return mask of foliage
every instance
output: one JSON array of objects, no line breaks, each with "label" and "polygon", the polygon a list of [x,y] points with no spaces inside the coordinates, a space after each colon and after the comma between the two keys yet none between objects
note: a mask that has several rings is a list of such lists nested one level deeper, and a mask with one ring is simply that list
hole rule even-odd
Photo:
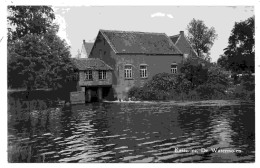
[{"label": "foliage", "polygon": [[64,83],[65,79],[72,79],[73,67],[70,61],[70,55],[69,46],[62,40],[56,35],[56,30],[50,28],[47,33],[41,35],[31,34],[26,35],[13,43],[8,45],[8,55],[9,59],[8,64],[8,79],[9,87],[15,88],[20,87],[24,87],[28,89],[47,88],[56,88],[61,87],[62,83]]},{"label": "foliage", "polygon": [[226,87],[229,85],[229,77],[228,79],[229,74],[228,72],[218,66],[213,66],[208,69],[208,76],[207,83],[213,84],[214,85],[218,85],[216,84],[222,85]]},{"label": "foliage", "polygon": [[208,28],[204,23],[202,20],[198,20],[194,19],[188,24],[187,28],[188,32],[188,38],[191,43],[197,54],[200,58],[209,59],[209,51],[212,46],[214,41],[217,37],[216,31],[215,31],[214,27]]},{"label": "foliage", "polygon": [[131,98],[143,100],[161,100],[178,99],[183,98],[184,95],[188,93],[191,87],[191,82],[186,79],[185,79],[183,74],[177,75],[176,74],[160,73],[161,74],[156,74],[151,80],[146,83],[145,83],[143,87],[134,87],[129,90],[128,95]]},{"label": "foliage", "polygon": [[177,82],[177,78],[175,75],[166,73],[159,73],[161,74],[156,74],[149,82],[145,83],[143,87],[134,87],[129,90],[128,95],[130,97],[135,99],[148,100],[164,100],[169,99],[169,98],[171,95],[171,91],[173,91],[174,87],[176,87]]},{"label": "foliage", "polygon": [[129,97],[138,99],[143,100],[194,100],[204,99],[222,99],[226,97],[226,91],[229,85],[229,80],[228,76],[229,74],[221,68],[217,66],[211,66],[210,68],[204,67],[200,64],[198,65],[194,65],[190,63],[186,63],[183,67],[180,74],[172,74],[162,73],[156,75],[142,87],[138,88],[139,87],[134,87],[130,89],[129,94],[128,92]]},{"label": "foliage", "polygon": [[186,79],[191,82],[191,85],[192,89],[193,89],[202,84],[206,82],[208,77],[208,69],[201,64],[192,64],[192,62],[188,61],[187,62],[186,61],[181,69],[181,73],[183,73]]},{"label": "foliage", "polygon": [[255,80],[254,76],[248,75],[244,75],[246,76],[242,76],[240,80],[240,84],[237,84],[234,89],[234,96],[235,98],[239,98],[245,100],[255,100]]},{"label": "foliage", "polygon": [[227,69],[237,73],[247,72],[251,72],[254,73],[254,69],[255,49],[255,42],[254,38],[255,34],[254,30],[255,28],[254,24],[255,20],[254,16],[253,16],[244,21],[238,22],[236,22],[229,38],[228,46],[224,50],[224,55],[219,58],[218,63],[218,64]]},{"label": "foliage", "polygon": [[220,55],[220,56],[217,61],[217,64],[223,68],[226,68],[224,69],[229,70],[229,66],[230,66],[228,63],[228,57],[224,55]]},{"label": "foliage", "polygon": [[8,88],[25,88],[28,90],[49,88],[53,88],[55,89],[71,85],[71,81],[76,78],[71,60],[70,48],[65,41],[60,39],[57,35],[59,27],[51,22],[55,17],[51,8],[46,6],[10,6],[8,7],[10,15],[8,19],[11,24],[15,26],[11,33],[8,43]]},{"label": "foliage", "polygon": [[187,79],[186,80],[186,75],[184,74],[181,74],[177,75],[177,83],[175,85],[175,92],[180,95],[181,95],[182,101],[184,98],[184,94],[187,95],[188,95],[192,87],[192,82]]},{"label": "foliage", "polygon": [[145,84],[145,88],[146,87],[152,88],[152,90],[171,90],[174,86],[176,82],[176,76],[172,74],[164,73],[159,73],[152,77],[152,80],[148,83]]},{"label": "foliage", "polygon": [[28,34],[35,34],[39,35],[43,33],[46,33],[48,29],[52,26],[52,22],[55,18],[55,16],[52,8],[48,6],[8,6],[8,14],[9,14],[8,18],[8,22],[10,26],[8,30],[8,36],[9,42],[20,38]]}]

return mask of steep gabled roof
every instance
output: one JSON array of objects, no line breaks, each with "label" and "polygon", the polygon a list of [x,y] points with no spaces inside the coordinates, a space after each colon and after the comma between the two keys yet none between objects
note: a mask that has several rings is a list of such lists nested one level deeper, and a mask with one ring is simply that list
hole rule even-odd
[{"label": "steep gabled roof", "polygon": [[171,36],[169,36],[173,43],[175,44],[176,48],[177,48],[183,52],[180,48],[182,48],[177,46],[181,45],[183,45],[179,43],[180,38],[183,36],[189,45],[192,50],[193,54],[197,56],[197,54],[192,46],[190,42],[184,34],[185,33],[181,34],[183,35],[179,34]]},{"label": "steep gabled roof", "polygon": [[171,40],[172,40],[175,45],[178,39],[179,39],[180,35],[179,34],[177,35],[169,36]]},{"label": "steep gabled roof", "polygon": [[113,70],[112,68],[101,60],[97,58],[72,58],[72,61],[74,65],[75,65],[78,70]]},{"label": "steep gabled roof", "polygon": [[86,51],[87,55],[89,55],[94,44],[95,43],[83,42],[84,47]]},{"label": "steep gabled roof", "polygon": [[116,54],[137,54],[158,55],[177,55],[182,54],[180,50],[176,47],[168,36],[164,33],[154,33],[144,32],[122,31],[100,30],[100,32],[104,37],[107,41]]}]

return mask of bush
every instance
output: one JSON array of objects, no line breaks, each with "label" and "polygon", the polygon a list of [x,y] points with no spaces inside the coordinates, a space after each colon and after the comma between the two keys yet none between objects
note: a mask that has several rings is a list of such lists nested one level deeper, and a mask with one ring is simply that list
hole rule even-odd
[{"label": "bush", "polygon": [[145,83],[143,87],[134,87],[130,89],[127,96],[133,100],[165,100],[170,99],[173,97],[172,94],[176,95],[176,92],[174,92],[174,88],[176,88],[177,80],[177,76],[172,74],[165,73],[162,73],[155,75],[151,80],[146,83]]},{"label": "bush", "polygon": [[[232,88],[232,83],[228,77],[229,74],[218,66],[213,66],[206,69],[199,66],[199,68],[193,65],[191,67],[189,64],[188,68],[181,69],[186,71],[185,73],[177,74],[173,74],[161,73],[156,75],[142,87],[134,87],[129,90],[128,95],[131,98],[135,100],[198,100],[221,99],[232,99],[236,98],[250,100],[254,100],[255,96],[254,97],[255,88],[254,81],[254,77],[247,75],[240,79],[240,84]],[[194,80],[194,73],[196,78],[200,78],[201,75],[206,78]],[[193,72],[188,70],[198,70],[203,72]],[[192,82],[195,80],[195,83]]]},{"label": "bush", "polygon": [[234,89],[234,93],[233,93],[235,98],[237,98],[245,100],[255,100],[255,81],[254,76],[245,76],[240,79],[240,84],[237,84]]}]

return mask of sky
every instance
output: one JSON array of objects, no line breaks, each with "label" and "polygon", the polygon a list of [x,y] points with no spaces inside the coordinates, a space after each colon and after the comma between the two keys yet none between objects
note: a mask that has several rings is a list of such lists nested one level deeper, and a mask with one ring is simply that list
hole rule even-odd
[{"label": "sky", "polygon": [[210,50],[212,61],[215,62],[223,52],[223,49],[227,47],[228,43],[228,39],[234,26],[235,22],[243,21],[254,15],[254,6],[53,6],[56,17],[55,22],[60,25],[60,30],[58,34],[61,38],[65,39],[71,47],[72,58],[74,57],[81,48],[83,40],[84,38],[88,42],[93,42],[98,33],[99,29],[112,30],[134,31],[151,32],[165,33],[170,36],[175,35],[182,31],[187,35],[187,26],[193,18],[198,19],[203,21],[207,27],[214,27],[218,36]]}]

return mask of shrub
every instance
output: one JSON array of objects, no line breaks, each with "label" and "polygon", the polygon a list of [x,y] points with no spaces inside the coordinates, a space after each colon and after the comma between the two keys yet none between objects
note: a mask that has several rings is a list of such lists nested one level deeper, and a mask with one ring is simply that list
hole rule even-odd
[{"label": "shrub", "polygon": [[234,93],[234,97],[245,100],[255,100],[255,80],[253,76],[245,76],[240,79],[240,84],[238,84],[235,86]]},{"label": "shrub", "polygon": [[160,73],[160,74],[155,75],[151,80],[146,83],[145,83],[143,87],[134,87],[130,89],[127,96],[134,100],[164,100],[171,99],[174,95],[175,97],[176,93],[173,89],[177,88],[178,81],[178,76],[173,74],[164,73]]}]

